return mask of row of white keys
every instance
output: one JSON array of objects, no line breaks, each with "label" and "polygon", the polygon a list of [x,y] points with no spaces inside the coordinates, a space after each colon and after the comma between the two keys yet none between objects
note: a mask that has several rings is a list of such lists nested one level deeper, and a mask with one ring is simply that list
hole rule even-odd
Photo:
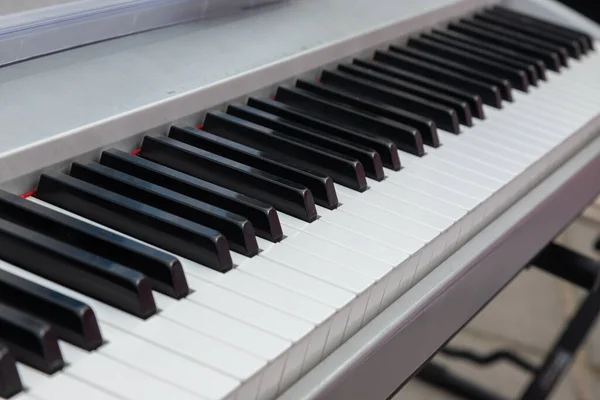
[{"label": "row of white keys", "polygon": [[[463,195],[464,203],[452,204],[456,210],[469,211],[473,206],[473,201],[483,202],[540,158],[549,150],[560,143],[556,139],[575,131],[586,116],[576,119],[559,135],[551,132],[547,135],[537,129],[528,132],[526,124],[521,131],[511,121],[521,115],[528,115],[527,103],[519,107],[517,103],[509,105],[496,113],[486,107],[489,116],[487,121],[477,121],[477,126],[463,129],[469,133],[455,137],[440,131],[445,146],[438,149],[429,149],[429,155],[422,158],[412,157],[401,153],[401,157],[409,167],[399,172],[388,172],[388,179],[382,182],[369,182],[376,191],[389,195],[390,188],[398,186],[410,189],[410,184],[402,184],[407,171],[412,173],[411,180],[422,179],[432,185],[421,185],[420,194],[429,201],[438,200],[441,209],[449,203],[444,195],[459,190]],[[364,216],[377,216],[376,227],[369,223],[358,224],[354,218],[346,218],[344,213],[327,213],[323,219],[357,232],[368,238],[379,238],[378,228],[386,225],[381,216],[382,211],[392,214],[398,212],[392,204],[388,203],[388,207],[366,207],[365,203],[370,205],[368,197],[381,196],[381,193],[370,192],[347,197],[348,202],[339,209],[344,212],[346,206],[351,213]],[[553,95],[553,88],[563,76],[557,76],[540,88],[527,95],[517,95],[520,101],[529,96],[534,106],[539,103],[543,103],[544,95]],[[477,157],[479,150],[497,155],[498,166],[489,163],[485,157]],[[549,115],[572,117],[573,111],[561,113],[560,107],[541,110],[554,113]],[[440,230],[447,229],[463,215],[457,214],[454,220],[446,221]],[[462,160],[473,160],[472,164],[458,164],[453,155],[460,154]],[[511,108],[514,112],[506,118],[503,113]],[[487,212],[484,208],[478,220],[486,216]],[[508,122],[508,129],[497,130],[503,127],[503,122]],[[371,257],[377,257],[377,251],[372,249]],[[546,114],[536,114],[536,118],[544,118]],[[406,220],[410,215],[398,214]],[[307,232],[315,234],[311,231],[312,225],[307,228]],[[522,143],[521,149],[512,145]],[[427,190],[437,186],[436,192]],[[396,229],[402,229],[404,225],[398,224]],[[324,234],[320,238],[327,239],[329,235]],[[588,113],[587,118],[592,117],[595,113]],[[506,135],[506,140],[502,141],[502,134]],[[413,198],[414,204],[419,204],[418,200]],[[465,228],[465,235],[469,229],[468,224]],[[446,193],[439,192],[448,189]],[[351,197],[357,200],[352,202]]]},{"label": "row of white keys", "polygon": [[[162,296],[157,296],[159,308],[163,309],[161,316],[168,318],[180,318],[180,323],[185,324],[185,317],[197,313],[187,303],[203,306],[208,310],[221,314],[268,332],[286,341],[292,348],[287,350],[287,356],[266,359],[274,364],[270,373],[264,373],[260,385],[260,398],[267,398],[299,377],[302,372],[320,361],[326,351],[330,352],[341,343],[342,338],[349,330],[347,321],[352,321],[353,329],[358,329],[362,322],[365,305],[354,308],[354,297],[359,295],[367,301],[364,294],[373,282],[370,277],[346,268],[333,267],[349,277],[339,276],[340,280],[350,291],[313,276],[317,273],[299,275],[296,269],[279,264],[260,256],[250,259],[234,254],[235,261],[244,260],[238,270],[222,274],[180,257],[190,285],[196,291],[181,302],[172,302]],[[76,217],[80,217],[38,200],[31,200]],[[279,267],[278,275],[267,277],[265,270],[272,270]],[[289,241],[294,235],[294,230],[286,227],[285,232]],[[314,292],[308,293],[311,287],[321,289],[317,300]],[[310,258],[311,254],[306,254],[300,258]],[[241,346],[245,343],[241,339],[237,345]],[[248,346],[254,341],[245,340]],[[217,339],[221,337],[212,332]],[[186,313],[180,311],[185,307]]]},{"label": "row of white keys", "polygon": [[[202,341],[205,348],[199,348],[196,353],[199,361],[207,364],[216,369],[222,370],[240,380],[247,380],[240,393],[240,398],[255,398],[260,384],[261,390],[275,392],[282,372],[287,361],[284,352],[292,344],[285,339],[266,332],[264,326],[252,327],[260,322],[262,317],[272,317],[263,321],[277,327],[278,331],[297,328],[300,323],[305,335],[310,325],[292,318],[282,313],[210,284],[209,290],[215,295],[214,302],[225,300],[227,303],[209,307],[201,305],[202,302],[195,302],[189,299],[202,291],[204,282],[194,279],[188,275],[191,287],[195,289],[196,293],[181,301],[177,302],[159,294],[155,293],[158,306],[162,311],[159,315],[137,325],[138,321],[114,309],[110,316],[116,314],[125,319],[126,325],[118,324],[124,321],[111,321],[113,326],[124,326],[128,329],[133,329],[132,321],[136,323],[134,332],[158,344],[162,342],[161,336],[168,339],[170,331],[177,335],[178,324],[198,331],[213,339],[208,341],[205,336]],[[252,311],[243,318],[256,320],[249,325],[234,318],[226,317],[227,313],[221,312],[220,305],[224,308],[237,309],[236,313]],[[247,382],[250,376],[260,370],[268,362],[272,362],[265,370],[261,380],[257,382]],[[189,351],[185,341],[166,342],[175,350],[174,346],[179,346],[179,352],[187,355]],[[95,309],[106,310],[108,307],[91,299],[86,300]],[[34,199],[33,200],[50,208],[64,212],[69,215],[73,214]],[[230,346],[215,346],[215,340],[227,342]],[[181,259],[185,269],[190,269],[190,261]],[[242,354],[231,346],[245,350],[248,354]],[[301,351],[298,363],[303,361],[304,350]],[[249,357],[256,360],[243,364]],[[246,365],[245,370],[239,371],[240,365]],[[232,358],[237,359],[238,363],[229,363]],[[231,350],[237,353],[232,356]]]}]

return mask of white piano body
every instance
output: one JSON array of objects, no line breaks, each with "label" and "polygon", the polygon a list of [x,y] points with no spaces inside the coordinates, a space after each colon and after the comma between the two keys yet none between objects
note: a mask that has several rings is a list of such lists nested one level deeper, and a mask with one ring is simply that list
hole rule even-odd
[{"label": "white piano body", "polygon": [[[486,5],[504,4],[581,29],[600,37],[600,27],[551,1],[439,0],[365,2],[360,0],[298,0],[253,10],[244,15],[175,26],[87,46],[0,68],[0,189],[20,195],[33,189],[41,173],[65,170],[75,160],[82,162],[97,160],[102,150],[113,148],[129,151],[138,148],[144,135],[163,136],[173,124],[196,125],[206,113],[257,95],[270,96],[281,83],[293,83],[298,77],[315,78],[322,69],[369,54],[392,43],[402,43],[406,36],[470,14]],[[279,398],[283,400],[384,399],[409,377],[514,277],[523,266],[600,192],[600,57],[594,52],[564,72],[527,94],[515,95],[515,103],[500,111],[486,107],[493,131],[507,121],[529,114],[525,122],[510,124],[511,129],[538,135],[549,146],[511,180],[472,194],[482,201],[454,224],[451,233],[440,232],[453,239],[449,247],[438,241],[426,244],[427,263],[409,252],[397,269],[395,290],[384,293],[382,303],[353,330],[344,331],[344,339],[273,390],[248,396],[234,391],[227,399]],[[62,387],[41,379],[53,392],[23,379],[30,390],[14,398],[52,400],[59,389],[68,392],[82,375],[70,374],[67,366]],[[457,138],[445,133],[440,138],[452,150]],[[368,247],[355,250],[384,264]],[[353,196],[342,190],[343,198],[352,204]],[[86,392],[79,386],[73,386],[73,395]],[[431,152],[443,158],[444,146]],[[181,392],[199,395],[192,387]],[[476,125],[465,136],[478,134]],[[334,226],[345,224],[331,216]],[[418,161],[406,156],[407,165]],[[549,132],[553,123],[557,132]]]}]

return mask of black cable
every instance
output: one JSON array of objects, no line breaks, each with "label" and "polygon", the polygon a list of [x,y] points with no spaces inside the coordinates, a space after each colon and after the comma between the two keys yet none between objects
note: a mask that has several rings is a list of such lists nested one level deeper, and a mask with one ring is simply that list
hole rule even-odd
[{"label": "black cable", "polygon": [[450,347],[446,347],[441,350],[441,354],[454,358],[464,359],[480,365],[492,364],[504,360],[508,361],[531,373],[535,373],[538,368],[527,361],[521,358],[517,355],[507,350],[501,350],[491,353],[485,355],[477,354],[471,351],[462,349],[458,349]]}]

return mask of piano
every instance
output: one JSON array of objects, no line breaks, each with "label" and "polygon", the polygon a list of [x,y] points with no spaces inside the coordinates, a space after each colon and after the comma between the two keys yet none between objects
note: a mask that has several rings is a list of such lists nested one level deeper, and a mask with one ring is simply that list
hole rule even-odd
[{"label": "piano", "polygon": [[180,25],[81,47],[0,68],[0,397],[21,400],[149,400],[386,399],[507,284],[530,259],[585,208],[600,191],[600,28],[554,1],[398,0],[296,0],[256,8],[239,15]]}]

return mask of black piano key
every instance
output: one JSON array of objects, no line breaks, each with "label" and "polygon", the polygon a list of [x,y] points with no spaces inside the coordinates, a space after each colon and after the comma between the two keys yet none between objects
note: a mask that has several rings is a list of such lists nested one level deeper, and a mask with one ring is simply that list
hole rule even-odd
[{"label": "black piano key", "polygon": [[501,15],[485,12],[474,15],[474,18],[485,22],[500,26],[506,29],[510,29],[532,37],[536,39],[545,41],[557,45],[565,47],[568,51],[570,56],[577,59],[580,59],[583,52],[581,44],[574,38],[566,38],[563,36],[551,32],[540,30]]},{"label": "black piano key", "polygon": [[250,257],[258,254],[258,246],[252,224],[245,218],[218,207],[200,201],[124,173],[96,163],[90,163],[85,165],[78,163],[73,163],[70,175],[76,178],[139,202],[178,216],[184,219],[212,229],[225,235],[231,249],[239,253]]},{"label": "black piano key", "polygon": [[515,31],[515,30],[505,28],[488,22],[475,19],[468,19],[470,20],[463,19],[460,23],[483,29],[497,35],[514,40],[526,45],[548,52],[555,53],[558,57],[561,66],[568,66],[568,62],[569,54],[567,49],[563,46],[555,45]]},{"label": "black piano key", "polygon": [[190,291],[180,262],[174,257],[168,254],[85,222],[6,192],[0,191],[0,217],[84,250],[114,261],[122,265],[139,271],[147,276],[152,281],[153,289],[178,299],[186,296]]},{"label": "black piano key", "polygon": [[0,250],[0,258],[21,268],[31,272],[116,307],[142,318],[147,318],[157,312],[151,288],[151,283],[143,274],[114,262],[5,220],[0,220],[0,239],[3,244]]},{"label": "black piano key", "polygon": [[51,324],[58,336],[62,339],[88,351],[97,349],[103,341],[94,312],[88,305],[64,295],[0,269],[0,302],[20,310]]},{"label": "black piano key", "polygon": [[17,394],[23,390],[22,384],[16,365],[16,361],[8,346],[0,341],[0,398],[9,398]]},{"label": "black piano key", "polygon": [[[427,116],[422,116],[411,111],[406,111],[400,108],[398,103],[402,102],[403,108],[405,98],[398,98],[383,100],[384,95],[378,97],[356,87],[351,84],[343,86],[331,81],[335,84],[298,80],[296,84],[297,87],[338,104],[346,106],[372,117],[383,117],[416,129],[420,132],[424,143],[434,147],[440,147],[436,122]],[[446,113],[438,118],[443,126],[451,129],[458,128],[458,119],[452,109],[442,108]]]},{"label": "black piano key", "polygon": [[400,169],[400,162],[396,145],[392,140],[372,134],[368,132],[361,132],[339,126],[328,122],[324,119],[320,118],[315,118],[305,113],[301,110],[283,103],[273,100],[250,97],[248,100],[248,105],[255,108],[272,114],[289,121],[300,124],[318,132],[322,132],[333,137],[339,138],[365,147],[374,149],[380,155],[382,162],[385,167],[396,171]]},{"label": "black piano key", "polygon": [[374,149],[366,147],[343,138],[336,137],[322,131],[318,131],[301,124],[297,123],[249,106],[241,104],[228,105],[227,113],[262,126],[266,127],[309,142],[338,153],[344,154],[357,159],[361,162],[368,177],[380,181],[384,179],[384,175],[383,166],[380,155]]},{"label": "black piano key", "polygon": [[207,203],[221,207],[246,218],[251,222],[258,236],[273,242],[279,242],[283,237],[282,228],[275,208],[263,202],[206,181],[150,161],[116,149],[111,149],[102,153],[100,163],[114,169]]},{"label": "black piano key", "polygon": [[452,39],[470,47],[483,50],[505,56],[513,60],[533,65],[540,79],[547,80],[547,67],[545,63],[541,58],[533,56],[504,47],[499,45],[493,44],[488,41],[473,36],[469,36],[459,32],[450,30],[437,30],[433,29],[432,34]]},{"label": "black piano key", "polygon": [[594,38],[590,35],[582,31],[575,30],[571,28],[553,23],[549,21],[543,20],[524,13],[517,12],[508,8],[496,6],[491,9],[491,12],[515,19],[521,24],[533,27],[536,29],[561,35],[567,38],[573,38],[579,41],[584,51],[587,52],[594,49]]},{"label": "black piano key", "polygon": [[530,84],[537,86],[539,78],[538,73],[534,64],[521,61],[508,56],[501,53],[495,52],[475,46],[464,41],[455,39],[451,37],[442,35],[435,31],[428,34],[423,34],[420,36],[431,41],[446,45],[461,51],[471,53],[480,57],[488,59],[500,64],[522,70],[526,72]]},{"label": "black piano key", "polygon": [[221,272],[226,272],[233,267],[227,239],[219,232],[158,209],[64,174],[44,175],[40,179],[38,189],[35,196],[45,201],[128,235],[207,266]]},{"label": "black piano key", "polygon": [[507,101],[513,101],[512,94],[512,86],[509,80],[499,76],[486,73],[479,70],[480,69],[473,68],[451,61],[444,57],[439,57],[418,49],[405,47],[392,46],[390,46],[390,51],[412,57],[435,64],[466,76],[474,78],[487,83],[492,84],[499,88],[502,98]]},{"label": "black piano key", "polygon": [[559,55],[555,52],[547,51],[520,41],[491,32],[473,25],[450,23],[448,27],[451,30],[459,32],[469,36],[481,39],[502,47],[534,57],[541,59],[546,65],[550,69],[554,71],[559,71],[561,67],[561,63]]},{"label": "black piano key", "polygon": [[357,129],[385,137],[394,141],[399,150],[405,151],[418,156],[424,156],[423,141],[420,132],[416,129],[382,117],[375,117],[358,112],[348,107],[294,87],[279,87],[274,100],[282,102],[301,109],[310,115],[325,119],[338,125],[351,129]]},{"label": "black piano key", "polygon": [[407,46],[416,48],[420,50],[428,52],[436,56],[443,57],[447,59],[475,69],[502,77],[507,77],[510,81],[512,86],[522,91],[528,91],[529,84],[529,80],[525,71],[521,69],[512,68],[482,57],[439,43],[434,42],[422,37],[420,38],[410,38]]},{"label": "black piano key", "polygon": [[313,196],[309,189],[296,183],[195,147],[167,137],[145,137],[140,156],[155,162],[241,193],[273,205],[278,210],[308,222],[316,220],[318,216]]},{"label": "black piano key", "polygon": [[393,87],[401,87],[405,83],[411,83],[420,87],[427,89],[464,101],[469,105],[472,116],[481,119],[485,118],[481,98],[478,94],[464,90],[454,86],[444,84],[444,83],[406,71],[398,69],[376,61],[361,60],[356,59],[353,64],[342,64],[337,67],[340,71],[388,86]]},{"label": "black piano key", "polygon": [[[253,149],[264,156],[271,157],[284,165],[292,165],[307,173],[321,175],[327,179],[330,184],[326,193],[319,192],[319,197],[310,186],[303,182],[311,191],[315,197],[324,200],[321,205],[331,209],[338,207],[338,201],[333,184],[329,176],[336,182],[363,192],[367,187],[365,171],[361,163],[356,159],[327,149],[279,131],[264,127],[236,116],[220,112],[206,114],[204,122],[204,130],[215,134],[232,142],[236,142]],[[191,140],[196,139],[190,132],[178,132]],[[323,198],[322,194],[328,196]]]},{"label": "black piano key", "polygon": [[47,374],[53,374],[62,369],[65,365],[58,342],[56,333],[50,324],[8,305],[0,303],[0,341],[6,344],[17,361],[21,362]]},{"label": "black piano key", "polygon": [[[340,70],[334,71],[324,70],[321,76],[321,82],[356,94],[387,103],[393,106],[410,111],[418,115],[423,115],[434,120],[438,126],[454,132],[458,126],[458,122],[468,126],[472,126],[472,117],[470,106],[464,101],[419,86],[408,82],[398,80],[395,85],[391,87],[379,82],[370,80],[356,75],[346,73]],[[419,129],[424,137],[426,132],[424,129]]]},{"label": "black piano key", "polygon": [[496,108],[502,108],[502,99],[501,92],[499,87],[455,72],[432,63],[398,53],[376,51],[373,60],[396,68],[418,74],[425,77],[441,81],[441,82],[474,92],[481,96],[483,103]]},{"label": "black piano key", "polygon": [[[247,129],[240,129],[237,125],[231,126],[208,113],[204,125],[205,130],[198,130],[191,127],[171,127],[169,137],[192,146],[202,149],[284,179],[307,187],[313,195],[316,203],[330,209],[334,209],[339,205],[332,178],[322,172],[321,168],[312,169],[298,164],[291,156],[287,158],[278,153],[264,151],[259,145],[257,149],[245,144],[255,141],[259,141],[264,138],[258,131],[251,126]],[[230,139],[238,136],[247,135],[239,141]]]}]

